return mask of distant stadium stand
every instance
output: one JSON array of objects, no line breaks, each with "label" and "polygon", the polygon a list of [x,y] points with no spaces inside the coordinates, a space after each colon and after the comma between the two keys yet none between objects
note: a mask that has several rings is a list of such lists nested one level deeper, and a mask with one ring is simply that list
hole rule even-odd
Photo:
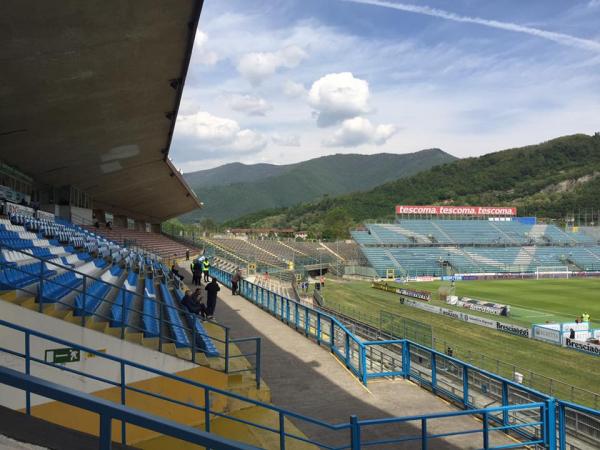
[{"label": "distant stadium stand", "polygon": [[518,272],[535,273],[538,267],[551,266],[567,267],[574,271],[592,271],[600,269],[600,249],[592,238],[581,233],[568,233],[553,225],[541,224],[532,225],[513,220],[493,221],[489,220],[439,219],[410,219],[402,218],[391,224],[366,224],[364,229],[351,231],[351,235],[380,277],[386,277],[393,270],[395,276],[438,276],[459,273],[514,273]]}]

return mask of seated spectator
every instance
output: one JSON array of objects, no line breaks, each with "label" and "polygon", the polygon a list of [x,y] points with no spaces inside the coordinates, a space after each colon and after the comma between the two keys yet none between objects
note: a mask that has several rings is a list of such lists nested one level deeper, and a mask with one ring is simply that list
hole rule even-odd
[{"label": "seated spectator", "polygon": [[198,315],[203,318],[206,318],[206,308],[204,304],[200,301],[201,295],[200,289],[197,289],[193,295],[190,290],[186,290],[183,298],[182,303],[186,308],[190,312]]},{"label": "seated spectator", "polygon": [[184,276],[179,273],[179,269],[176,262],[173,262],[172,266],[171,267],[171,273],[175,276],[182,280],[184,279]]}]

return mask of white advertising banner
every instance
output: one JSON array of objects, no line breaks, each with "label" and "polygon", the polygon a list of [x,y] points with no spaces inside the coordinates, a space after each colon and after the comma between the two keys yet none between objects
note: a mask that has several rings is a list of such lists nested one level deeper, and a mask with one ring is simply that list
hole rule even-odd
[{"label": "white advertising banner", "polygon": [[440,307],[409,299],[401,299],[400,302],[408,306],[414,307],[436,314],[442,315],[466,322],[485,327],[495,329],[501,332],[520,336],[528,338],[531,337],[531,331],[530,329],[514,325],[500,322],[483,317],[468,314],[461,312]]},{"label": "white advertising banner", "polygon": [[534,326],[533,331],[533,335],[534,339],[540,340],[557,344],[561,344],[561,333],[560,329],[556,329],[543,326]]}]

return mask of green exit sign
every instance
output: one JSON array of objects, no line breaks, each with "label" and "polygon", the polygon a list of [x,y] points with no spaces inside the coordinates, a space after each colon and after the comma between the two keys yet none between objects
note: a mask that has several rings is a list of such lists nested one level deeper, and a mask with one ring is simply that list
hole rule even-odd
[{"label": "green exit sign", "polygon": [[60,349],[50,349],[45,351],[45,361],[48,362],[58,364],[76,362],[80,361],[81,355],[80,350],[71,348],[62,348]]}]

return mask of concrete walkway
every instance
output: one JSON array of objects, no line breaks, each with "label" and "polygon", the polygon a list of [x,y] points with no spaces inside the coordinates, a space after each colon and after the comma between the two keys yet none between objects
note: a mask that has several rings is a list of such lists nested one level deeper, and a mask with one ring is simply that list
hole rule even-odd
[{"label": "concrete walkway", "polygon": [[[370,419],[455,411],[457,409],[425,390],[406,380],[385,380],[371,381],[366,389],[326,348],[319,346],[247,300],[240,296],[232,296],[226,287],[221,286],[220,299],[217,305],[215,316],[219,322],[229,327],[234,338],[254,336],[262,336],[262,377],[271,389],[273,405],[334,424],[348,422],[353,413],[361,419]],[[362,440],[388,439],[421,434],[420,423],[384,425],[363,429]],[[332,431],[295,418],[294,423],[310,438],[329,445],[349,444],[349,431]],[[435,420],[428,423],[429,434],[462,430],[481,429],[481,422],[471,417]],[[481,433],[443,439],[436,439],[430,442],[429,449],[475,449],[483,446]],[[369,448],[409,449],[420,448],[420,441],[404,443]],[[491,440],[492,445],[510,444],[516,442],[498,432]]]}]

